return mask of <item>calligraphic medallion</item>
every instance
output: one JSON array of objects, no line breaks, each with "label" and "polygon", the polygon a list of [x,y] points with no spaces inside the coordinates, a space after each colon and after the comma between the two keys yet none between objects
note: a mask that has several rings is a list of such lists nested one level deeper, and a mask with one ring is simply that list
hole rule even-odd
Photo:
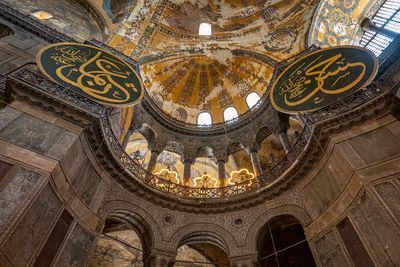
[{"label": "calligraphic medallion", "polygon": [[340,46],[315,51],[299,59],[286,68],[277,78],[272,87],[270,94],[270,99],[274,108],[285,113],[299,113],[313,111],[329,105],[344,97],[348,96],[368,85],[376,74],[378,67],[378,61],[375,55],[367,49],[355,46]]},{"label": "calligraphic medallion", "polygon": [[40,69],[47,77],[65,87],[104,105],[119,107],[131,106],[140,101],[143,96],[144,90],[143,84],[139,76],[136,72],[129,64],[110,53],[93,46],[76,43],[57,43],[45,47],[40,50],[37,56],[37,63]]}]

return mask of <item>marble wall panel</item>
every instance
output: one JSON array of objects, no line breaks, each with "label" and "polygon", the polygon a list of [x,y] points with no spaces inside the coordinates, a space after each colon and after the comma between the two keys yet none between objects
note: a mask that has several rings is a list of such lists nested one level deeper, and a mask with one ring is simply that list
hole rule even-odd
[{"label": "marble wall panel", "polygon": [[[387,255],[394,264],[396,266],[400,266],[400,250],[398,249],[400,246],[400,236],[399,234],[388,221],[388,218],[384,215],[380,209],[370,198],[366,193],[361,198],[359,206],[360,211],[358,214],[353,211],[353,214],[360,228],[363,232],[364,240],[366,240],[374,250],[379,251],[379,249],[374,249],[378,246],[382,247]],[[367,224],[371,228],[367,230]]]},{"label": "marble wall panel", "polygon": [[7,173],[11,168],[13,165],[6,162],[0,160],[0,188],[2,188],[2,179]]},{"label": "marble wall panel", "polygon": [[326,208],[330,206],[333,201],[339,196],[342,191],[344,184],[341,179],[336,173],[332,172],[332,166],[326,164],[321,170],[314,178],[310,184],[304,189],[303,194],[307,196],[304,197],[307,208],[310,213],[314,217],[320,215]]},{"label": "marble wall panel", "polygon": [[372,256],[380,266],[391,267],[395,267],[396,265],[392,260],[387,253],[386,249],[382,245],[379,239],[378,235],[374,230],[369,224],[364,215],[361,208],[357,206],[352,209],[349,216],[350,216],[355,227],[358,231],[360,233],[360,237],[363,239],[366,246],[372,254]]},{"label": "marble wall panel", "polygon": [[66,210],[64,210],[54,227],[52,231],[35,262],[34,267],[46,267],[50,266],[56,255],[73,221],[73,218],[70,213]]},{"label": "marble wall panel", "polygon": [[61,204],[59,200],[51,188],[50,184],[47,184],[40,193],[17,224],[15,228],[2,245],[2,250],[14,266],[22,267],[28,265],[45,239],[48,233],[52,229],[52,225],[60,210]]},{"label": "marble wall panel", "polygon": [[1,110],[0,111],[0,131],[4,129],[6,127],[19,116],[23,113],[22,112],[8,106]]},{"label": "marble wall panel", "polygon": [[16,145],[30,149],[36,152],[45,154],[45,152],[48,152],[51,147],[57,142],[63,131],[61,128],[32,116],[24,113],[20,115],[17,119],[13,121],[6,127],[0,131],[0,138],[4,140],[12,143]]},{"label": "marble wall panel", "polygon": [[34,172],[20,167],[14,167],[9,173],[12,177],[5,186],[0,192],[0,232],[4,231],[6,225],[10,220],[13,214],[17,208],[29,194],[38,182],[40,177],[40,174]]},{"label": "marble wall panel", "polygon": [[337,226],[338,231],[344,243],[355,266],[358,267],[372,266],[374,265],[364,246],[356,232],[352,224],[346,216]]},{"label": "marble wall panel", "polygon": [[49,156],[56,159],[61,159],[72,145],[74,142],[78,137],[76,134],[64,130],[59,136],[58,139],[55,144],[51,147],[49,149],[45,154]]},{"label": "marble wall panel", "polygon": [[101,182],[101,178],[93,167],[88,159],[81,165],[81,168],[76,175],[75,179],[74,177],[73,187],[85,204],[90,207],[93,202],[96,195],[97,190]]},{"label": "marble wall panel", "polygon": [[384,183],[376,184],[374,187],[378,194],[395,218],[395,219],[398,223],[400,220],[400,191],[390,182],[382,182]]},{"label": "marble wall panel", "polygon": [[60,163],[63,170],[68,180],[69,180],[72,184],[77,176],[78,171],[82,168],[82,164],[88,163],[88,159],[83,149],[80,139],[76,139],[74,143],[71,146],[67,153],[61,158]]},{"label": "marble wall panel", "polygon": [[341,267],[351,266],[344,252],[339,243],[339,241],[334,231],[330,231],[325,235],[315,242],[315,248],[322,267],[323,266],[326,267],[330,266]]},{"label": "marble wall panel", "polygon": [[400,138],[395,136],[387,127],[383,127],[356,137],[355,137],[348,141],[355,150],[364,161],[369,165],[388,159],[400,154]]},{"label": "marble wall panel", "polygon": [[62,252],[60,256],[54,266],[61,267],[80,267],[85,266],[89,259],[92,248],[95,244],[94,245],[95,239],[95,235],[87,230],[79,224],[76,224]]}]

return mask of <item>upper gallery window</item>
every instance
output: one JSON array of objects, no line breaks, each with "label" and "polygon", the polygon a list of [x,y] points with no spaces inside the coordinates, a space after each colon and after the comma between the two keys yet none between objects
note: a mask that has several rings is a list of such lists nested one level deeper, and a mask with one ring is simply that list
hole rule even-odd
[{"label": "upper gallery window", "polygon": [[210,113],[208,112],[203,112],[199,114],[197,118],[197,124],[201,126],[205,126],[212,125],[212,118]]},{"label": "upper gallery window", "polygon": [[249,108],[250,109],[256,105],[259,101],[260,100],[260,96],[255,92],[251,92],[251,93],[247,95],[246,100],[246,102]]},{"label": "upper gallery window", "polygon": [[199,35],[204,35],[208,36],[211,35],[211,24],[207,23],[201,23],[199,27]]},{"label": "upper gallery window", "polygon": [[[385,29],[393,32],[399,34],[400,32],[400,0],[387,0],[379,9],[372,19],[372,21],[377,27]],[[360,44],[374,52],[376,56],[379,56],[389,45],[394,39],[393,36],[388,36],[380,33],[372,29],[365,31],[362,37]]]},{"label": "upper gallery window", "polygon": [[237,108],[231,107],[229,107],[225,109],[223,113],[224,121],[228,121],[233,120],[233,119],[238,118],[238,113],[236,109]]}]

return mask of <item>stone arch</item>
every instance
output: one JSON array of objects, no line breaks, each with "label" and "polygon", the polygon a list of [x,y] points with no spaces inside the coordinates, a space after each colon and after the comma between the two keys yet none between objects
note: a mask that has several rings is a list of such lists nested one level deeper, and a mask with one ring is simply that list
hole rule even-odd
[{"label": "stone arch", "polygon": [[80,0],[74,0],[78,3],[89,13],[101,31],[103,38],[103,40],[98,40],[101,41],[106,41],[109,36],[111,32],[105,16],[104,12],[100,12],[96,6],[96,5],[93,0],[86,1]]},{"label": "stone arch", "polygon": [[12,29],[4,24],[1,23],[0,26],[0,38],[6,37],[7,36],[14,35],[15,33]]},{"label": "stone arch", "polygon": [[232,143],[231,143],[227,146],[226,151],[226,155],[228,156],[235,153],[236,152],[237,152],[244,149],[244,147],[242,143],[240,142],[234,142]]},{"label": "stone arch", "polygon": [[309,243],[305,234],[304,228],[298,220],[297,218],[291,215],[278,215],[268,220],[260,230],[257,237],[257,258],[260,266],[267,266],[277,264],[281,266],[286,266],[291,265],[294,263],[299,266],[316,266],[315,259],[311,251]]},{"label": "stone arch", "polygon": [[271,209],[259,215],[249,228],[249,230],[246,236],[247,247],[254,251],[258,250],[257,249],[257,237],[260,231],[265,224],[272,219],[278,216],[285,215],[291,216],[297,219],[303,227],[303,228],[311,222],[311,218],[304,208],[298,205],[294,204],[285,204],[287,205],[282,205]]},{"label": "stone arch", "polygon": [[209,223],[196,223],[194,224],[190,224],[178,229],[171,237],[171,244],[173,248],[177,249],[181,246],[186,244],[197,243],[203,242],[211,244],[221,249],[228,255],[237,248],[237,244],[236,240],[232,234],[224,228],[218,225]]},{"label": "stone arch", "polygon": [[169,141],[169,143],[168,141],[165,147],[165,150],[172,152],[173,152],[180,155],[182,159],[184,151],[184,146],[181,144],[177,142],[173,141]]},{"label": "stone arch", "polygon": [[132,203],[127,202],[122,200],[114,200],[106,203],[101,207],[100,211],[100,215],[104,221],[109,218],[115,219],[126,223],[130,225],[134,231],[138,234],[143,244],[144,252],[148,252],[150,248],[155,247],[163,240],[162,232],[157,222],[149,212],[141,207]]},{"label": "stone arch", "polygon": [[147,141],[149,145],[153,143],[155,143],[154,142],[156,138],[156,134],[154,130],[148,125],[147,124],[143,124],[141,128],[137,130],[144,136],[144,137]]},{"label": "stone arch", "polygon": [[211,158],[214,157],[214,152],[212,148],[208,146],[200,146],[202,147],[198,147],[196,153],[196,157],[207,157]]},{"label": "stone arch", "polygon": [[271,134],[272,134],[272,131],[266,126],[262,126],[257,132],[255,136],[256,142],[259,144],[261,144],[264,140],[266,138]]}]

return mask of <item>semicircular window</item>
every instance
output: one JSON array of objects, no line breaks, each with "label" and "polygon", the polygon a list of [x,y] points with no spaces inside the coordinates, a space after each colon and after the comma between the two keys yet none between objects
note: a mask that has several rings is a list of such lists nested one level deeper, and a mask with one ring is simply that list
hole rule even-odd
[{"label": "semicircular window", "polygon": [[225,109],[223,113],[224,120],[225,122],[233,120],[237,118],[238,118],[238,113],[236,109],[237,108],[231,107],[229,107]]},{"label": "semicircular window", "polygon": [[210,113],[208,112],[203,112],[199,114],[197,118],[197,124],[200,126],[208,126],[212,125],[212,118]]},{"label": "semicircular window", "polygon": [[260,96],[255,92],[251,92],[251,93],[247,95],[246,100],[247,106],[248,104],[249,109],[253,108],[256,104],[257,105],[260,99]]},{"label": "semicircular window", "polygon": [[[400,34],[400,0],[387,0],[379,9],[372,19],[373,24],[377,29],[381,28],[383,31],[376,30],[372,28],[365,31],[360,42],[361,46],[365,47],[375,53],[375,55],[379,57],[382,53],[394,40],[396,35]],[[387,33],[391,33],[390,35]]]}]

